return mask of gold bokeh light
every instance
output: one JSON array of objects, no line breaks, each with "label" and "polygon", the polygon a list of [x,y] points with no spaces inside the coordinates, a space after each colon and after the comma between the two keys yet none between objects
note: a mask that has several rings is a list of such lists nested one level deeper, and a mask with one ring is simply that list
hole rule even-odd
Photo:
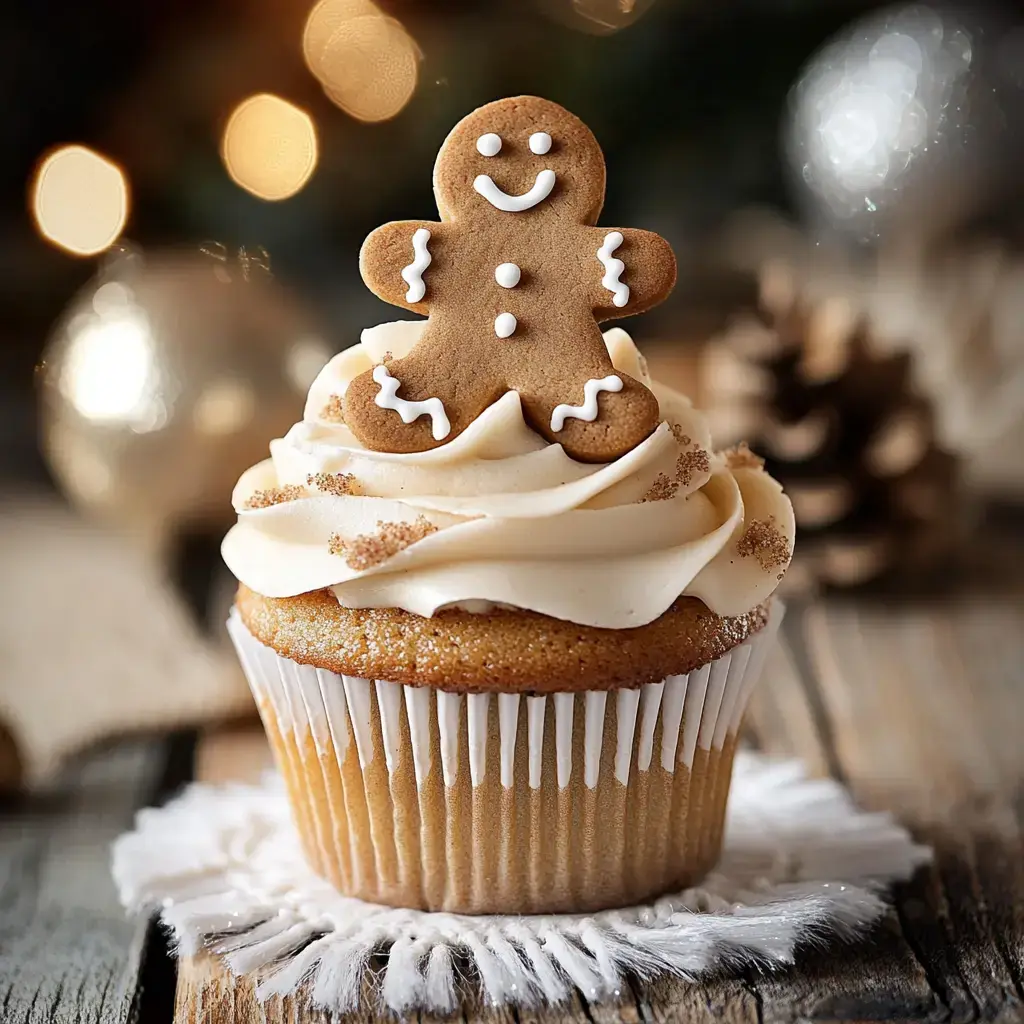
[{"label": "gold bokeh light", "polygon": [[323,80],[322,68],[324,55],[332,34],[346,22],[361,16],[382,16],[378,7],[370,0],[319,0],[310,13],[306,21],[302,41],[303,55],[308,68],[317,79]]},{"label": "gold bokeh light", "polygon": [[338,27],[330,38],[325,49],[321,66],[323,84],[328,96],[344,111],[360,121],[379,122],[396,116],[411,99],[417,85],[419,54],[418,46],[397,20],[377,15],[368,15],[351,19]]},{"label": "gold bokeh light", "polygon": [[307,113],[278,96],[265,93],[248,97],[232,112],[224,131],[221,150],[223,161],[230,176],[238,185],[260,198],[269,201],[282,200],[294,195],[306,184],[314,172],[318,158],[318,144],[314,123]]},{"label": "gold bokeh light", "polygon": [[383,14],[371,0],[319,0],[307,19],[303,36],[303,52],[308,67],[319,80],[330,99],[352,117],[365,122],[380,122],[396,116],[410,100],[416,89],[420,54],[417,44],[398,21]]},{"label": "gold bokeh light", "polygon": [[117,165],[89,148],[79,145],[67,145],[55,150],[43,159],[36,172],[31,191],[32,213],[40,234],[49,241],[75,255],[90,256],[106,250],[118,239],[126,223],[129,207],[129,189],[126,177]]}]

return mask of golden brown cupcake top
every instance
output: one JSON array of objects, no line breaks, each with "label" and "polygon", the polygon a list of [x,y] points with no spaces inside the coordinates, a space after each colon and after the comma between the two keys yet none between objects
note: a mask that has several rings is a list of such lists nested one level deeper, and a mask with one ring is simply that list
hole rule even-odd
[{"label": "golden brown cupcake top", "polygon": [[397,609],[345,609],[327,589],[282,600],[264,597],[241,585],[235,602],[246,626],[257,639],[289,659],[344,675],[435,687],[451,691],[547,692],[632,688],[688,672],[719,657],[762,628],[767,620],[767,605],[761,604],[742,616],[718,617],[697,599],[681,598],[653,622],[632,629],[614,630],[583,626],[530,612],[496,609],[484,615],[449,609],[429,619]]}]

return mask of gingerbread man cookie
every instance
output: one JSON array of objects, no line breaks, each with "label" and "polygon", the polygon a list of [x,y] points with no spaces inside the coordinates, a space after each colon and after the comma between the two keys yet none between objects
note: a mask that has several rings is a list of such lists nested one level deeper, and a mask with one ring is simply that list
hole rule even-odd
[{"label": "gingerbread man cookie", "polygon": [[360,253],[361,276],[383,300],[430,316],[422,338],[408,356],[378,366],[352,381],[345,395],[345,422],[369,449],[413,453],[451,441],[507,390],[518,391],[528,424],[579,461],[602,462],[617,458],[645,439],[659,423],[659,402],[645,386],[612,366],[597,323],[642,312],[666,298],[675,283],[675,259],[669,244],[651,231],[594,227],[603,203],[605,187],[604,157],[593,134],[579,119],[555,103],[535,97],[517,97],[490,103],[464,118],[447,137],[435,164],[434,187],[441,222],[391,222],[369,234]]}]

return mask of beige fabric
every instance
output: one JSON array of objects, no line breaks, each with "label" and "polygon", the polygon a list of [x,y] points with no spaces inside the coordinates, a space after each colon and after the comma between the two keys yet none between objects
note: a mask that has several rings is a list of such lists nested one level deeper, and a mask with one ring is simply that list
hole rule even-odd
[{"label": "beige fabric", "polygon": [[4,669],[0,677],[0,788],[43,784],[53,776],[67,757],[110,735],[194,725],[253,713],[249,689],[232,653],[205,641],[154,564],[120,536],[80,518],[52,497],[24,493],[5,495],[0,507],[0,647]]}]

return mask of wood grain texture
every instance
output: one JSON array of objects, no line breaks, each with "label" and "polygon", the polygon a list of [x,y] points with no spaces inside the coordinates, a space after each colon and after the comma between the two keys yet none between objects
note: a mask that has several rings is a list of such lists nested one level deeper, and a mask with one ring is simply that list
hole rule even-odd
[{"label": "wood grain texture", "polygon": [[0,839],[0,1019],[6,1024],[23,1024],[76,1022],[102,1024],[133,1021],[137,1014],[147,921],[127,920],[116,896],[110,873],[110,843],[131,824],[134,812],[154,797],[167,759],[166,742],[139,741],[94,753],[66,769],[51,789],[30,801],[4,804]]},{"label": "wood grain texture", "polygon": [[[588,1004],[580,997],[566,1006],[538,1012],[513,1012],[483,1007],[470,993],[456,1019],[472,1024],[631,1021],[653,1024],[712,1021],[745,1024],[810,1020],[857,1021],[1024,1021],[1024,742],[1024,605],[970,598],[949,606],[892,608],[833,603],[791,609],[785,628],[786,646],[774,655],[748,714],[748,737],[768,753],[802,757],[814,773],[837,775],[867,809],[893,809],[936,853],[935,863],[896,891],[894,911],[867,937],[856,944],[800,949],[795,968],[769,976],[750,971],[740,979],[714,979],[698,986],[669,979],[633,984],[619,1004]],[[181,964],[175,1020],[233,1024],[259,1019],[250,982],[232,979],[214,960],[204,957]],[[211,778],[255,777],[266,762],[265,745],[257,735],[236,733],[228,737],[212,735],[200,746],[200,764]],[[264,1008],[268,1024],[313,1024],[329,1020],[297,1001],[275,1001]],[[368,1005],[352,1021],[376,1022]],[[441,1024],[438,1018],[422,1015],[422,1024]]]},{"label": "wood grain texture", "polygon": [[1024,1018],[1020,965],[1024,934],[1021,926],[1020,789],[1024,773],[1024,704],[1019,666],[1024,665],[1023,614],[1020,604],[976,600],[956,606],[899,612],[848,605],[818,605],[801,616],[800,626],[812,668],[808,692],[815,693],[831,734],[840,774],[862,806],[894,809],[922,841],[934,846],[935,863],[897,891],[897,910],[903,936],[933,990],[940,1013],[952,1020],[1007,1020]]}]

